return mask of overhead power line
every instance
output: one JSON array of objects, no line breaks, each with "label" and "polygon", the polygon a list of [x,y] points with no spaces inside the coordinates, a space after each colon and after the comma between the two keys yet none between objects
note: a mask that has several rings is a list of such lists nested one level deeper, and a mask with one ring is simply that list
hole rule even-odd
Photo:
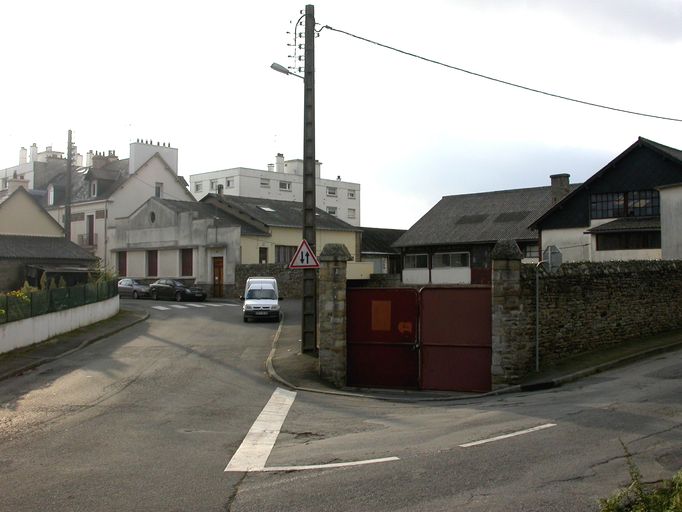
[{"label": "overhead power line", "polygon": [[412,57],[431,63],[474,76],[527,91],[581,104],[593,107],[634,115],[662,120],[678,122],[682,122],[682,119],[639,112],[631,110],[613,107],[605,105],[569,97],[522,85],[496,78],[448,64],[384,44],[369,39],[346,31],[334,28],[328,25],[324,25],[317,31],[320,32],[324,29],[328,29],[380,47],[384,48]]}]

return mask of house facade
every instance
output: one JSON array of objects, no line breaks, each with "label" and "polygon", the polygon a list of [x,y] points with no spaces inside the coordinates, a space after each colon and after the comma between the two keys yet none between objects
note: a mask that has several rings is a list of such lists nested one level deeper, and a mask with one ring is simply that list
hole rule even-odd
[{"label": "house facade", "polygon": [[[190,175],[190,190],[196,199],[200,200],[208,193],[232,196],[303,202],[303,159],[284,160],[283,154],[277,154],[275,164],[268,165],[268,170],[263,170],[240,167]],[[327,213],[355,226],[360,226],[361,217],[360,206],[360,184],[342,181],[340,177],[336,179],[325,179],[320,177],[321,164],[316,162],[316,206]]]},{"label": "house facade", "polygon": [[444,197],[392,245],[401,251],[403,262],[402,279],[405,284],[489,284],[491,280],[491,251],[499,239],[514,239],[523,252],[526,262],[539,261],[539,243],[537,233],[528,227],[531,222],[577,185],[569,185],[569,174],[551,175],[551,186],[448,196]]},{"label": "house facade", "polygon": [[405,232],[406,230],[377,228],[368,228],[364,227],[362,230],[362,243],[361,250],[363,262],[369,262],[373,265],[372,274],[397,274],[401,272],[402,268],[402,256],[399,249],[392,246]]},{"label": "house facade", "polygon": [[[236,266],[240,264],[288,264],[301,241],[302,204],[293,202],[212,195],[208,195],[200,202],[165,199],[152,197],[126,218],[119,218],[116,223],[108,227],[109,246],[119,275],[150,281],[163,277],[179,279],[202,286],[211,296],[225,296],[236,283]],[[317,247],[322,247],[327,243],[344,243],[359,260],[360,230],[318,210],[317,225]],[[370,265],[356,262],[354,274],[369,277]]]},{"label": "house facade", "polygon": [[680,189],[676,184],[682,183],[682,151],[640,137],[635,143],[534,221],[530,227],[538,230],[541,247],[556,246],[561,252],[563,262],[634,260],[653,260],[672,257],[680,252],[676,249],[680,236],[679,224],[675,222],[675,216],[679,211]]},{"label": "house facade", "polygon": [[38,284],[43,273],[47,273],[49,277],[64,278],[68,285],[87,280],[88,269],[95,261],[94,257],[82,248],[65,239],[62,227],[45,211],[34,197],[21,186],[13,192],[0,206],[0,292],[20,288],[26,280],[34,287]]},{"label": "house facade", "polygon": [[[101,260],[106,267],[113,267],[116,263],[107,239],[107,230],[116,224],[118,219],[127,217],[151,197],[168,198],[187,201],[195,201],[187,189],[185,180],[177,174],[177,169],[169,164],[167,158],[177,166],[177,149],[164,145],[138,141],[131,144],[131,158],[119,160],[114,151],[91,155],[91,166],[72,171],[71,188],[71,240],[89,251]],[[66,192],[66,176],[63,172],[48,184],[44,202],[46,208],[52,216],[62,224],[64,223]]]}]

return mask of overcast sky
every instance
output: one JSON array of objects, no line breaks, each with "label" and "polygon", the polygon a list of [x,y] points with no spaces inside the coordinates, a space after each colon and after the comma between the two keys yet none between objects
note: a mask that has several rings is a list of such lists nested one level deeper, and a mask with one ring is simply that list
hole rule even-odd
[{"label": "overcast sky", "polygon": [[[265,169],[279,151],[287,158],[302,158],[303,81],[271,71],[270,63],[291,64],[288,34],[306,3],[287,0],[255,1],[80,1],[24,0],[2,3],[0,21],[2,88],[0,99],[0,169],[17,164],[20,146],[65,150],[68,129],[72,129],[79,152],[116,150],[121,159],[128,156],[130,142],[138,138],[170,143],[179,149],[180,174],[185,175],[239,166]],[[327,29],[316,40],[316,156],[322,163],[322,177],[360,183],[362,226],[409,228],[444,195],[548,185],[550,173],[569,172],[573,183],[583,181],[642,136],[682,150],[682,123],[652,119],[592,108],[505,86],[396,53]],[[549,92],[624,109],[682,119],[682,0],[456,0],[388,1],[318,0],[315,4],[316,22],[460,68]]]}]

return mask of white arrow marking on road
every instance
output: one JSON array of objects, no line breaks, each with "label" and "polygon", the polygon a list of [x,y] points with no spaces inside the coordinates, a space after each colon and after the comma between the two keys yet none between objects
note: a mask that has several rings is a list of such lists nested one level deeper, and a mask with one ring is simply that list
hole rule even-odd
[{"label": "white arrow marking on road", "polygon": [[482,440],[459,445],[461,447],[466,448],[496,441],[513,437],[526,434],[545,429],[556,426],[556,424],[550,423],[541,425],[528,429],[515,432],[486,439]]},{"label": "white arrow marking on road", "polygon": [[314,465],[270,467],[261,469],[260,471],[265,472],[288,471],[294,471],[318,469],[324,469],[346,467],[370,464],[388,462],[401,460],[397,457],[389,457],[385,458],[374,459],[350,462],[340,463],[335,463]]},{"label": "white arrow marking on road", "polygon": [[195,304],[190,303],[186,305],[188,306],[196,308],[202,308],[206,307],[205,305]]},{"label": "white arrow marking on road", "polygon": [[188,309],[188,307],[187,306],[179,305],[171,305],[172,308],[181,309]]}]

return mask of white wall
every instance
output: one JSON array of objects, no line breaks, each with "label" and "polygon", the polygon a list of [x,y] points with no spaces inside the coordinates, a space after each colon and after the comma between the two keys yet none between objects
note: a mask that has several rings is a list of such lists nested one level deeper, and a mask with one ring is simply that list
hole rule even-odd
[{"label": "white wall", "polygon": [[178,174],[178,152],[177,148],[172,148],[168,145],[164,146],[157,142],[156,144],[148,144],[141,142],[135,142],[130,144],[129,169],[129,173],[133,173],[156,153],[158,152],[163,159],[171,168],[175,174]]},{"label": "white wall", "polygon": [[431,271],[431,280],[432,284],[471,284],[471,271],[470,267],[448,267],[446,268],[433,268]]},{"label": "white wall", "polygon": [[542,242],[542,249],[541,254],[548,246],[553,245],[557,247],[561,252],[562,256],[562,262],[567,262],[590,261],[590,235],[583,233],[589,228],[572,228],[568,229],[564,229],[542,230],[541,236]]},{"label": "white wall", "polygon": [[116,296],[106,300],[57,312],[50,313],[0,325],[0,354],[14,349],[31,345],[49,339],[53,337],[100,321],[111,317],[117,314],[119,310],[119,297]]},{"label": "white wall", "polygon": [[408,284],[429,284],[429,268],[419,268],[417,269],[404,269],[402,275],[402,279],[403,283]]},{"label": "white wall", "polygon": [[661,255],[664,260],[682,260],[682,225],[679,223],[682,218],[682,184],[670,187],[665,187],[660,190],[661,230]]}]

